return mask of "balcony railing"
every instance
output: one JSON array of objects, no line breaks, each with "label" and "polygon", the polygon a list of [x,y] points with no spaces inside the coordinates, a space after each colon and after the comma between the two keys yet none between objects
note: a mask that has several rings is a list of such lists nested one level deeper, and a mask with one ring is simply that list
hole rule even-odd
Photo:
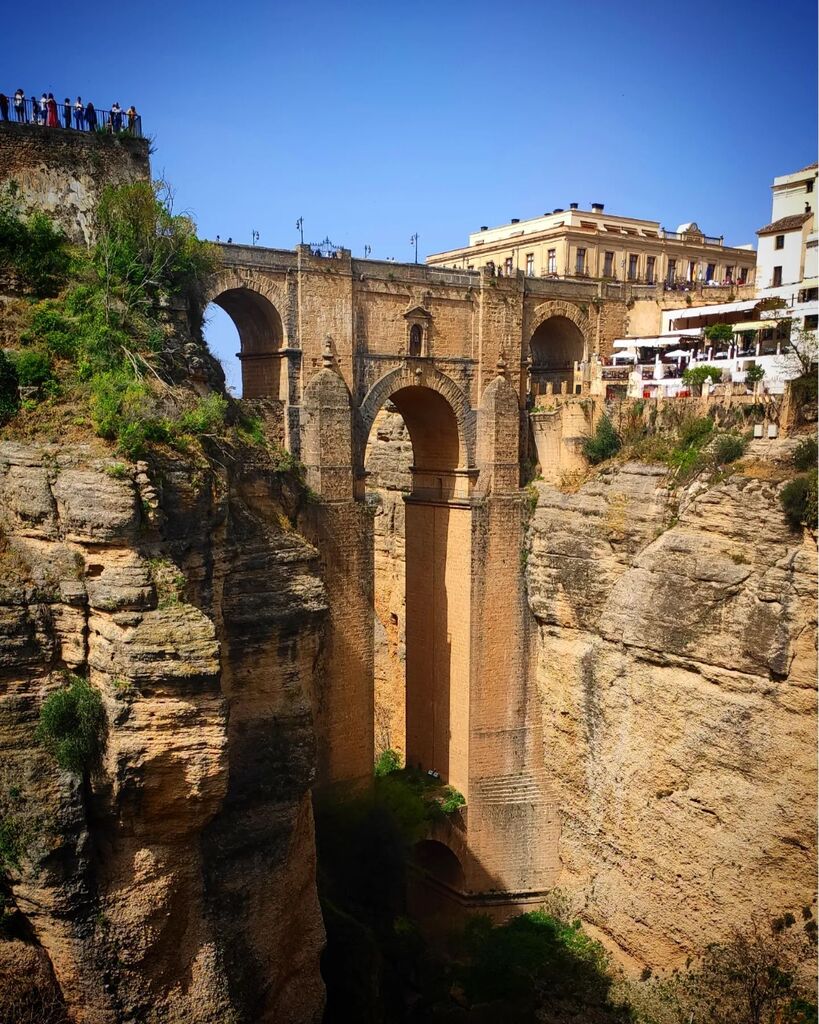
[{"label": "balcony railing", "polygon": [[722,246],[724,241],[723,236],[709,236],[683,232],[674,231],[670,231],[666,229],[661,229],[660,234],[660,238],[671,240],[704,244],[709,245]]},{"label": "balcony railing", "polygon": [[38,99],[24,98],[21,102],[15,100],[13,96],[8,96],[8,108],[0,109],[0,119],[8,123],[28,124],[73,131],[92,132],[142,138],[141,116],[137,113],[129,114],[127,110],[113,111],[109,109],[83,107],[81,111],[75,109],[73,101],[69,106],[68,111],[64,102],[56,101],[56,124],[48,125],[48,111]]}]

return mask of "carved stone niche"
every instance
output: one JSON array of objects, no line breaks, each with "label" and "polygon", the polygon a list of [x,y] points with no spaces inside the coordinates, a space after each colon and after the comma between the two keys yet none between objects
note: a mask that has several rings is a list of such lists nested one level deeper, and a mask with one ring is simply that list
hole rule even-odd
[{"label": "carved stone niche", "polygon": [[406,324],[406,353],[411,358],[418,358],[430,356],[430,332],[432,317],[428,310],[421,306],[413,306],[403,314]]}]

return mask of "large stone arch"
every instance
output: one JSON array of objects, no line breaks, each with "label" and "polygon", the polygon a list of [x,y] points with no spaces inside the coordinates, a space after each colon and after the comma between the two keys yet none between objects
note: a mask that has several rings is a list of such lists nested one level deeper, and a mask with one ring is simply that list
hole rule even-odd
[{"label": "large stone arch", "polygon": [[426,388],[439,394],[448,404],[454,414],[457,425],[459,445],[458,469],[468,469],[476,466],[476,434],[475,415],[464,392],[450,377],[429,365],[411,368],[403,365],[387,373],[374,383],[365,396],[358,410],[355,434],[355,470],[358,477],[363,475],[365,452],[368,438],[377,414],[387,401],[400,391],[412,388]]},{"label": "large stone arch", "polygon": [[288,399],[289,388],[286,354],[289,344],[289,320],[286,295],[276,282],[268,277],[236,268],[225,268],[209,278],[204,296],[205,302],[220,306],[232,320],[239,334],[241,351],[237,353],[242,367],[242,390],[244,398]]}]

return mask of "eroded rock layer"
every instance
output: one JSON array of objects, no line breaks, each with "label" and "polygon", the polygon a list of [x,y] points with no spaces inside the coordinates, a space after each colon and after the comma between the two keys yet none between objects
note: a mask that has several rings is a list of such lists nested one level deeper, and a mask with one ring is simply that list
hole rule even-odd
[{"label": "eroded rock layer", "polygon": [[[318,963],[324,937],[315,886],[315,858],[309,790],[316,762],[309,693],[320,659],[326,600],[313,549],[289,526],[298,498],[285,479],[249,464],[219,470],[180,462],[126,465],[93,448],[9,443],[0,444],[0,715],[1,799],[12,802],[25,849],[11,875],[12,925],[51,969],[72,1020],[97,1024],[131,1021],[197,1024],[237,1021],[300,1022],[320,1020],[324,998]],[[58,767],[33,736],[44,697],[64,682],[66,671],[86,675],[103,698],[108,726],[104,765],[87,783]]]},{"label": "eroded rock layer", "polygon": [[811,537],[789,530],[778,499],[777,474],[738,472],[721,482],[672,495],[662,468],[630,464],[604,474],[569,495],[542,483],[531,527],[527,577],[530,605],[537,622],[537,677],[542,704],[546,765],[561,810],[561,884],[583,916],[639,962],[656,967],[676,965],[756,912],[778,913],[812,903],[815,883],[816,735],[816,544]]}]

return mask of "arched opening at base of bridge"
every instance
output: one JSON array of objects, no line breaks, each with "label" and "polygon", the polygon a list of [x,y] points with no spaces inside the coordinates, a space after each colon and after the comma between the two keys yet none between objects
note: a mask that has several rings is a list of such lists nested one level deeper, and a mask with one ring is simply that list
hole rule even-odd
[{"label": "arched opening at base of bridge", "polygon": [[564,381],[568,391],[572,392],[574,379],[574,363],[583,360],[585,342],[583,334],[579,327],[568,317],[558,315],[547,318],[535,331],[530,342],[531,370],[531,390],[534,397],[547,393],[547,385],[551,384],[554,393],[560,393]]},{"label": "arched opening at base of bridge", "polygon": [[440,393],[428,387],[410,386],[393,392],[373,422],[365,455],[366,500],[373,513],[374,563],[374,740],[376,757],[388,748],[397,751],[406,765],[439,773],[440,777],[467,796],[469,703],[472,514],[469,502],[469,476],[463,468],[465,457],[454,410]]},{"label": "arched opening at base of bridge", "polygon": [[250,289],[241,287],[226,290],[215,296],[206,310],[204,332],[209,348],[222,361],[229,385],[245,399],[265,399],[286,401],[287,397],[287,364],[284,349],[284,334],[281,317],[275,306],[264,296]]},{"label": "arched opening at base of bridge", "polygon": [[407,894],[407,905],[410,916],[423,923],[425,930],[434,934],[438,925],[443,932],[450,931],[457,920],[465,915],[465,875],[460,860],[448,846],[436,840],[427,839],[415,844],[409,872]]}]

